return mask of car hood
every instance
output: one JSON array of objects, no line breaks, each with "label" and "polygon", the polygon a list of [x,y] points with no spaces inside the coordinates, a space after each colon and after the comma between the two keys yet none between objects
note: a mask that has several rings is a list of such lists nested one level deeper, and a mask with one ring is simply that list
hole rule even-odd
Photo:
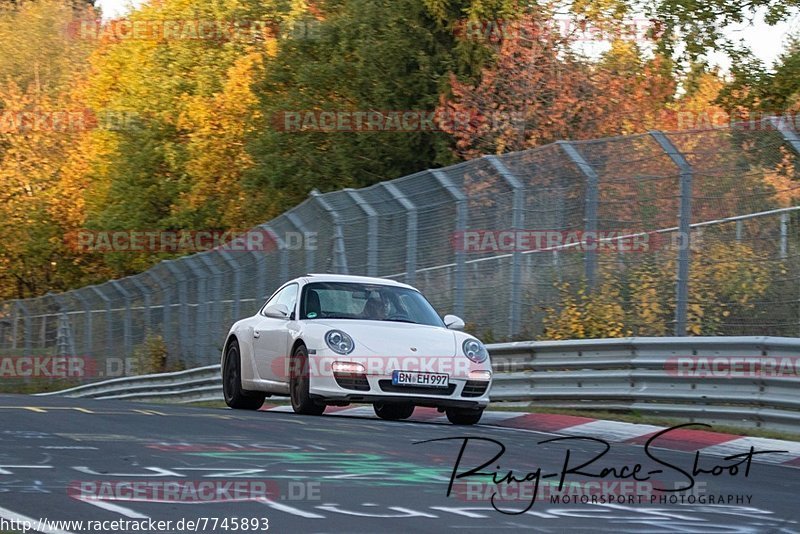
[{"label": "car hood", "polygon": [[334,328],[343,331],[352,337],[356,345],[355,349],[351,356],[369,355],[396,356],[443,356],[454,357],[457,353],[457,343],[455,332],[439,327],[398,322],[321,319],[307,322],[310,328],[325,330],[320,335],[320,339],[324,339],[324,333]]}]

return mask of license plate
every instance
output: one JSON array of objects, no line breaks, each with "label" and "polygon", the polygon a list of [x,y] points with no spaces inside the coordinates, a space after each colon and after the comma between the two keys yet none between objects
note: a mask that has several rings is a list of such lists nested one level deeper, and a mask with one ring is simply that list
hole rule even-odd
[{"label": "license plate", "polygon": [[445,374],[412,372],[395,370],[392,375],[392,383],[393,385],[442,388],[449,386],[449,375]]}]

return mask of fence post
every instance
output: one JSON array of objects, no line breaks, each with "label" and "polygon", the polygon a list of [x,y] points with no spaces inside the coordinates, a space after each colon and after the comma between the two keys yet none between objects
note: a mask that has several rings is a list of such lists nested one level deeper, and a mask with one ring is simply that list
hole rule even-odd
[{"label": "fence post", "polygon": [[[516,232],[524,229],[524,214],[525,188],[523,184],[500,160],[497,156],[487,156],[486,158],[513,190],[512,229]],[[512,265],[511,288],[509,318],[509,338],[513,339],[519,333],[521,318],[522,286],[521,288],[522,251],[515,247],[512,257]]]},{"label": "fence post", "polygon": [[[279,248],[279,279],[277,286],[279,286],[288,279],[289,260],[288,255],[288,247],[287,247],[284,239],[277,234],[270,225],[266,224],[261,226],[270,234],[277,244]],[[266,273],[266,264],[263,264],[265,275]]]},{"label": "fence post", "polygon": [[12,325],[12,335],[11,348],[14,352],[17,350],[18,340],[18,324],[19,316],[17,302],[16,300],[11,301],[12,305],[11,309],[13,314]]},{"label": "fence post", "polygon": [[364,213],[367,218],[367,276],[378,276],[378,215],[374,208],[366,202],[362,196],[355,190],[348,188],[344,191]]},{"label": "fence post", "polygon": [[[106,310],[106,344],[105,353],[106,355],[111,354],[114,349],[113,326],[113,319],[111,307],[111,299],[97,286],[94,285],[89,288],[104,302]],[[125,374],[126,370],[123,365],[123,375]]]},{"label": "fence post", "polygon": [[[232,316],[232,320],[235,321],[239,320],[241,301],[241,270],[239,264],[234,259],[228,251],[219,249],[219,252],[226,264],[231,268],[231,272],[233,275],[233,281]],[[265,254],[262,250],[261,255]]]},{"label": "fence post", "polygon": [[794,151],[800,155],[800,135],[786,124],[780,117],[773,117],[775,116],[766,118],[778,132],[779,132],[787,143],[792,147]]},{"label": "fence post", "polygon": [[693,173],[690,165],[684,156],[666,136],[663,132],[651,130],[650,134],[680,170],[680,205],[678,217],[680,241],[677,275],[675,323],[675,336],[686,336],[688,299],[688,290],[690,265],[691,223],[691,208]]},{"label": "fence post", "polygon": [[[292,211],[286,212],[286,217],[295,228],[303,234],[303,246],[305,261],[305,268],[306,274],[312,274],[315,270],[315,253],[314,249],[309,249],[306,242],[309,235],[313,233],[306,225],[300,216]],[[288,275],[284,278],[288,278]]]},{"label": "fence post", "polygon": [[109,282],[115,290],[122,295],[125,309],[123,327],[123,344],[125,357],[130,357],[132,354],[131,327],[131,295],[116,279]]},{"label": "fence post", "polygon": [[209,328],[207,315],[208,309],[208,276],[204,269],[195,263],[196,259],[195,254],[182,259],[193,274],[197,282],[197,287],[195,319],[194,329],[190,329],[194,336],[194,347],[190,361],[193,362],[190,367],[196,367],[203,353],[203,349],[206,344]]},{"label": "fence post", "polygon": [[[164,283],[161,279],[156,276],[152,270],[149,270],[145,272],[150,278],[159,288],[162,294],[161,303],[162,301],[162,327],[161,331],[164,343],[167,348],[168,354],[168,358],[170,352],[171,334],[170,335],[169,325],[171,321],[171,292],[168,284]],[[150,301],[148,293],[144,293],[148,296],[146,302]]]},{"label": "fence post", "polygon": [[[213,363],[213,358],[207,361],[205,359],[206,355],[210,357],[214,355],[216,351],[216,347],[214,347],[215,340],[219,340],[225,333],[220,333],[220,329],[225,328],[226,330],[229,326],[222,323],[221,318],[222,282],[221,278],[222,272],[210,256],[213,252],[207,252],[195,255],[207,268],[211,275],[211,281],[213,284],[213,294],[210,301],[206,304],[205,314],[207,326],[204,329],[206,333],[205,352],[202,354],[204,359],[199,362],[201,366],[208,365]],[[223,347],[219,347],[220,352]],[[200,353],[197,357],[201,357]]]},{"label": "fence post", "polygon": [[23,356],[27,357],[32,355],[32,323],[30,311],[25,303],[21,300],[15,300],[15,306],[22,312],[24,325],[23,330],[24,341],[23,342]]},{"label": "fence post", "polygon": [[400,191],[398,187],[390,182],[380,183],[389,193],[406,211],[407,222],[406,225],[406,273],[405,282],[413,286],[416,282],[417,226],[418,226],[417,209],[415,205]]},{"label": "fence post", "polygon": [[788,254],[788,234],[789,212],[782,212],[780,218],[780,259],[786,259]]},{"label": "fence post", "polygon": [[598,188],[599,177],[594,169],[571,143],[566,141],[557,141],[556,144],[560,146],[569,158],[586,178],[586,191],[584,228],[585,232],[584,241],[588,244],[586,236],[592,236],[595,242],[595,247],[587,246],[585,253],[585,275],[589,289],[594,289],[596,282],[597,256],[598,206],[599,193]]},{"label": "fence post", "polygon": [[129,278],[136,287],[143,300],[143,332],[142,339],[146,340],[152,329],[152,317],[151,319],[152,305],[150,291],[139,279],[141,275],[137,275]]},{"label": "fence post", "polygon": [[[455,230],[463,236],[467,228],[468,212],[467,198],[461,190],[455,185],[447,174],[442,169],[436,169],[431,171],[439,184],[443,188],[452,196],[456,203],[456,226]],[[454,311],[455,314],[463,317],[464,312],[465,288],[465,252],[462,247],[457,247],[455,254],[455,262],[456,266],[455,279],[455,288]]]},{"label": "fence post", "polygon": [[184,273],[176,267],[174,260],[165,260],[163,263],[172,275],[178,286],[178,299],[179,313],[178,328],[176,334],[179,350],[179,358],[182,359],[187,366],[189,362],[185,356],[188,352],[186,344],[184,341],[189,334],[188,294]]},{"label": "fence post", "polygon": [[93,323],[91,306],[86,296],[84,296],[82,288],[74,292],[76,299],[80,301],[83,305],[85,317],[84,338],[84,347],[83,347],[85,355],[90,357],[94,357],[93,344]]},{"label": "fence post", "polygon": [[349,274],[344,238],[341,220],[338,213],[330,205],[324,197],[318,190],[314,189],[310,194],[330,216],[334,226],[334,268],[342,271],[338,274]]}]

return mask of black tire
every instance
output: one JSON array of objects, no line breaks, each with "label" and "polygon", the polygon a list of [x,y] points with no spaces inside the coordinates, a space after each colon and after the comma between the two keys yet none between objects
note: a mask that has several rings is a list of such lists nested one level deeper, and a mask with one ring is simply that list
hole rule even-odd
[{"label": "black tire", "polygon": [[323,404],[319,404],[310,397],[309,390],[310,381],[309,376],[308,353],[305,346],[301,345],[294,352],[290,368],[290,396],[292,408],[295,413],[307,415],[321,415],[327,407]]},{"label": "black tire", "polygon": [[222,373],[224,398],[227,405],[233,409],[258,410],[263,404],[267,394],[252,392],[246,392],[242,389],[241,376],[241,363],[238,342],[234,341],[230,343],[226,352],[225,364]]},{"label": "black tire", "polygon": [[447,408],[446,411],[446,416],[451,423],[457,425],[473,425],[479,422],[482,416],[484,410],[483,408],[477,409]]},{"label": "black tire", "polygon": [[387,420],[400,420],[409,418],[413,413],[415,408],[413,404],[376,402],[373,406],[376,415],[381,418]]}]

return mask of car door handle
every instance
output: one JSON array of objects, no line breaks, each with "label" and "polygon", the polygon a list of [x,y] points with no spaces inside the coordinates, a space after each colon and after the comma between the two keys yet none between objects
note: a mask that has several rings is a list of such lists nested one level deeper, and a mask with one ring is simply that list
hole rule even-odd
[{"label": "car door handle", "polygon": [[253,334],[254,338],[259,338],[261,333],[258,331],[254,331]]}]

